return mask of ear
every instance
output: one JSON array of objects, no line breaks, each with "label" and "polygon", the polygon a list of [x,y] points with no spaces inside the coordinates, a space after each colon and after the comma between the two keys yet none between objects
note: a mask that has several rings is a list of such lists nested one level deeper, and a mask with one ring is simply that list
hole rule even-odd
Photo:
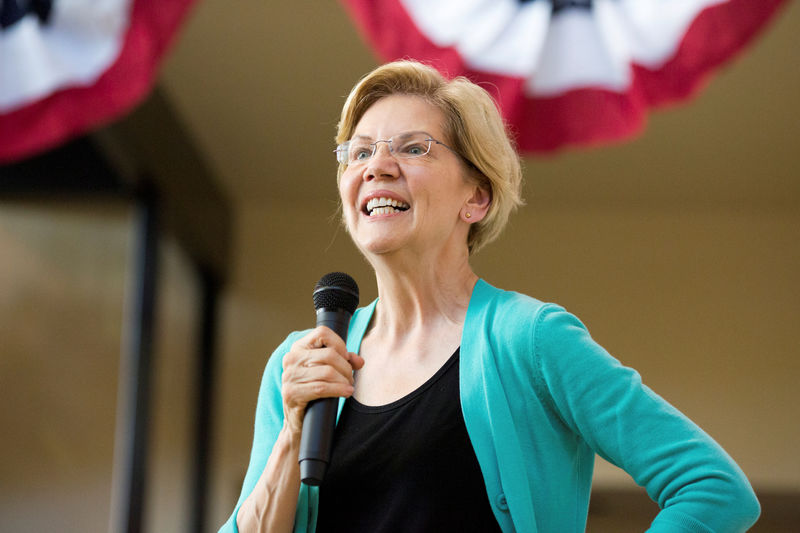
[{"label": "ear", "polygon": [[472,194],[467,200],[461,210],[461,219],[468,223],[473,223],[478,222],[484,218],[488,212],[492,200],[491,193],[487,187],[481,184],[475,184],[473,188]]}]

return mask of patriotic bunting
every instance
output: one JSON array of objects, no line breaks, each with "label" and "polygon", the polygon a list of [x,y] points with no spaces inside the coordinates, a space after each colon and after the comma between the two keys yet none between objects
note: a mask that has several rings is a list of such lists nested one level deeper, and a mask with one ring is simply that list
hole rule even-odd
[{"label": "patriotic bunting", "polygon": [[19,160],[57,145],[121,115],[145,97],[153,83],[160,60],[193,0],[1,0],[0,5],[0,163]]},{"label": "patriotic bunting", "polygon": [[464,75],[491,91],[516,137],[522,152],[547,152],[569,145],[591,145],[629,137],[641,131],[648,109],[693,96],[710,73],[742,48],[775,13],[783,0],[341,0],[361,31],[383,61],[411,58],[427,62],[449,77]]}]

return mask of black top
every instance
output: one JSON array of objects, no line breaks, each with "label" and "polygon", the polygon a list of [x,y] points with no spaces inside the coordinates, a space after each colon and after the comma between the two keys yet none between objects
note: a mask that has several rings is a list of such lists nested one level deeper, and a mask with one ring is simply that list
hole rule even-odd
[{"label": "black top", "polygon": [[352,398],[346,399],[335,433],[330,466],[320,488],[317,533],[345,532],[352,533],[501,532],[492,512],[476,456],[469,440],[460,405],[458,364],[459,352],[458,348],[440,370],[418,389],[401,399],[383,406],[365,406]]}]

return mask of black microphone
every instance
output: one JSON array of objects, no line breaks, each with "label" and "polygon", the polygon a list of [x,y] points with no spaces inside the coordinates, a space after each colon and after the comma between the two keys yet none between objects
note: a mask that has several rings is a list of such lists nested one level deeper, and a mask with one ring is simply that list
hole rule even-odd
[{"label": "black microphone", "polygon": [[[338,398],[320,398],[309,403],[304,418],[300,444],[299,459],[301,479],[306,485],[317,486],[321,484],[329,463],[338,407]],[[314,305],[317,316],[317,326],[327,326],[346,342],[349,324],[352,315],[358,306],[359,292],[357,284],[349,275],[339,272],[332,272],[324,276],[317,282],[313,294]]]}]

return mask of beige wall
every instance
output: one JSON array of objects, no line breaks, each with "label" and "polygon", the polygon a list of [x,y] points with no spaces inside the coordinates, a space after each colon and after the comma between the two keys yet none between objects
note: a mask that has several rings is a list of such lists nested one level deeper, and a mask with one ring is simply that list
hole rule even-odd
[{"label": "beige wall", "polygon": [[0,528],[6,531],[45,531],[60,523],[69,531],[94,531],[107,526],[111,458],[113,451],[116,382],[124,285],[119,280],[124,268],[127,235],[117,214],[101,213],[104,224],[78,213],[53,212],[48,209],[4,205],[0,210],[0,384],[0,426],[3,430],[0,446]]},{"label": "beige wall", "polygon": [[[0,427],[4,427],[0,448],[0,531],[42,531],[89,532],[109,530],[118,384],[126,286],[132,234],[129,210],[124,206],[93,203],[11,204],[0,206],[0,418]],[[184,531],[188,520],[192,382],[194,334],[194,289],[191,271],[174,243],[166,238],[161,246],[161,288],[154,368],[147,523],[149,531]]]}]

